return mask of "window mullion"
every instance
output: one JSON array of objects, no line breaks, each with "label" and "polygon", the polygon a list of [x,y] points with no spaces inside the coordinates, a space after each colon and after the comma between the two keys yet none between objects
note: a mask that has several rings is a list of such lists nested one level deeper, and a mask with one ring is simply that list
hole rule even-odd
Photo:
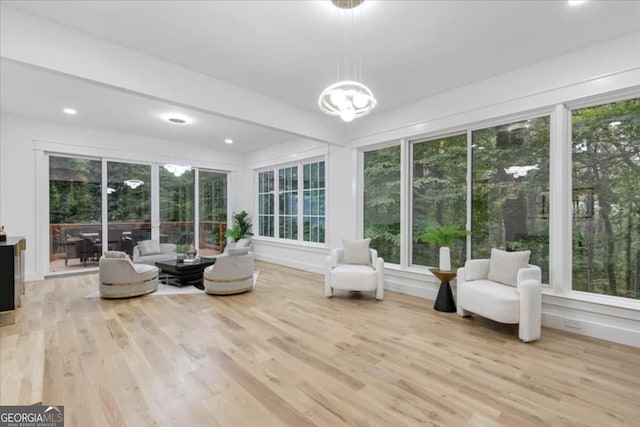
[{"label": "window mullion", "polygon": [[302,164],[297,166],[298,171],[297,200],[297,227],[298,231],[297,236],[297,241],[304,241],[303,213],[302,207],[303,203],[303,185],[304,179],[303,172],[303,168]]},{"label": "window mullion", "polygon": [[550,165],[550,200],[549,225],[550,230],[561,230],[561,233],[549,233],[549,283],[554,288],[556,293],[565,294],[571,291],[571,269],[564,266],[572,265],[571,243],[572,239],[572,225],[570,203],[563,202],[572,200],[572,183],[571,144],[567,142],[571,140],[571,112],[563,105],[556,105],[551,120]]},{"label": "window mullion", "polygon": [[402,268],[407,268],[410,261],[412,246],[411,242],[412,230],[412,214],[410,206],[411,200],[411,166],[411,158],[408,140],[402,139],[400,142],[400,233],[400,264]]},{"label": "window mullion", "polygon": [[274,201],[273,205],[274,227],[274,238],[281,238],[279,231],[280,227],[279,228],[280,194],[279,171],[277,168],[273,170],[274,176]]}]

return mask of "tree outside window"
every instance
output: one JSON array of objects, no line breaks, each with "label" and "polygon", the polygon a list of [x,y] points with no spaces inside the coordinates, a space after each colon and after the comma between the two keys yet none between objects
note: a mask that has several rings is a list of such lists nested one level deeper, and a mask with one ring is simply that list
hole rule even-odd
[{"label": "tree outside window", "polygon": [[573,290],[640,299],[639,287],[640,275],[640,98],[573,110],[572,115],[572,130],[573,234],[572,243],[573,257],[572,286]]},{"label": "tree outside window", "polygon": [[379,254],[386,262],[400,264],[400,145],[371,151],[364,152],[364,238],[371,238],[371,247],[377,250]]},{"label": "tree outside window", "polygon": [[542,270],[542,279],[544,283],[549,283],[549,174],[550,120],[548,116],[481,129],[472,132],[472,241],[471,249],[472,258],[489,258],[491,248],[499,248],[512,251],[519,250],[531,250],[530,264],[538,265]]},{"label": "tree outside window", "polygon": [[[466,133],[444,138],[420,142],[412,144],[412,213],[412,264],[426,266],[438,266],[439,248],[437,244],[423,243],[418,240],[427,227],[438,228],[452,226],[464,230],[466,223],[466,210],[467,190],[466,181],[467,159],[467,137]],[[466,258],[466,240],[458,239],[451,244],[451,260],[454,267],[464,265]]]}]

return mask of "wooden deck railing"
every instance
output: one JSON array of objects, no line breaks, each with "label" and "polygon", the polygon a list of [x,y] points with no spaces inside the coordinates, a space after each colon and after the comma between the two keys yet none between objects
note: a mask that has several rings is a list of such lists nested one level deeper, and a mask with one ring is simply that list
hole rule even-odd
[{"label": "wooden deck railing", "polygon": [[[66,242],[70,239],[77,239],[84,233],[97,233],[98,239],[102,240],[102,224],[94,222],[50,224],[50,260],[64,258],[66,250]],[[108,226],[108,243],[115,243],[124,236],[128,236],[137,241],[151,238],[151,224],[147,222],[125,221],[112,222]],[[226,228],[226,222],[216,221],[200,221],[198,232],[200,247],[215,249],[222,252],[226,243],[224,235]],[[178,230],[193,230],[193,221],[163,221],[160,226],[160,230],[174,227]],[[172,236],[164,236],[169,239]]]}]

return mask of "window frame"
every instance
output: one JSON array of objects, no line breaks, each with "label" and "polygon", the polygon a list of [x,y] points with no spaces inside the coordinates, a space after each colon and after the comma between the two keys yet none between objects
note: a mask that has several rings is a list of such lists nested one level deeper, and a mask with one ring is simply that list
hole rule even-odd
[{"label": "window frame", "polygon": [[[256,169],[254,169],[254,185],[256,190],[254,193],[254,200],[255,212],[257,219],[261,216],[259,195],[265,193],[259,193],[259,177],[261,173],[272,172],[274,177],[274,186],[273,191],[274,195],[273,210],[274,223],[273,224],[274,236],[267,236],[259,234],[259,224],[253,239],[262,240],[327,248],[328,228],[327,216],[328,208],[328,166],[327,156],[307,158],[298,162],[292,162]],[[324,162],[324,200],[325,212],[322,216],[324,219],[324,242],[304,241],[304,166]],[[296,215],[297,238],[293,239],[280,237],[280,191],[279,174],[281,170],[296,167],[297,169],[297,187],[296,194],[297,198]]]},{"label": "window frame", "polygon": [[[629,90],[617,91],[585,98],[566,103],[561,106],[564,117],[564,133],[566,143],[562,144],[562,148],[565,159],[563,165],[566,170],[566,176],[563,194],[566,200],[571,200],[573,192],[573,157],[572,148],[573,134],[572,111],[576,110],[629,100],[640,97],[640,87]],[[640,310],[640,299],[576,290],[574,290],[572,268],[562,270],[562,280],[559,284],[554,295],[567,297],[576,300],[632,309]],[[562,240],[563,244],[561,256],[571,265],[573,265],[573,215],[571,207],[567,206],[564,218],[566,226],[562,230]]]}]

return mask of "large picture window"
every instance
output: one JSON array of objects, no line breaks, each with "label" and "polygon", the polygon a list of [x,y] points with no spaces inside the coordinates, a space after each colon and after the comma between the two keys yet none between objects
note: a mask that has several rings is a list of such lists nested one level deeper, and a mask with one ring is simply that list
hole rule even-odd
[{"label": "large picture window", "polygon": [[573,290],[640,299],[639,287],[640,273],[640,98],[629,100],[573,110],[572,114],[573,234],[572,244],[573,258],[572,285]]},{"label": "large picture window", "polygon": [[[444,227],[453,227],[464,230],[466,225],[466,203],[467,137],[466,133],[443,138],[415,143],[412,144],[412,243],[412,264],[426,266],[438,266],[439,249],[437,244],[419,242],[419,237],[424,233],[427,227],[439,228]],[[451,244],[451,260],[453,266],[462,266],[466,258],[466,240],[460,239]]]},{"label": "large picture window", "polygon": [[377,250],[379,254],[386,262],[400,264],[400,155],[401,151],[400,145],[371,151],[364,152],[364,237],[371,238],[371,247]]},{"label": "large picture window", "polygon": [[319,243],[325,243],[325,161],[318,161],[257,172],[257,179],[258,235],[260,236]]},{"label": "large picture window", "polygon": [[548,283],[549,265],[549,173],[550,121],[548,116],[472,131],[472,243],[471,248],[472,258],[489,258],[491,248],[499,248],[509,250],[531,250],[530,263],[537,265],[542,269],[543,283]]}]

